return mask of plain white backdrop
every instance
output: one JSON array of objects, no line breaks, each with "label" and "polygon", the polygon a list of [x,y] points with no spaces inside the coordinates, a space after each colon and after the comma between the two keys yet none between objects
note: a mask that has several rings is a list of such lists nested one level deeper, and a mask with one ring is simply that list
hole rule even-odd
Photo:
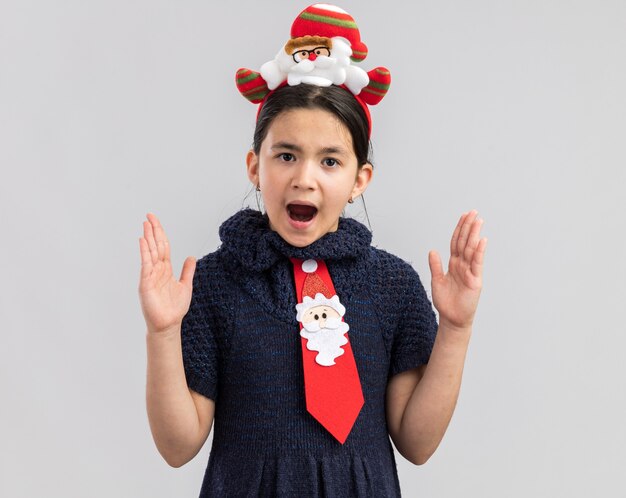
[{"label": "plain white backdrop", "polygon": [[[393,76],[390,92],[378,107],[372,107],[375,177],[365,197],[375,244],[412,262],[429,289],[428,250],[437,248],[447,261],[449,238],[460,213],[475,207],[485,219],[484,234],[489,238],[484,286],[457,410],[440,448],[425,466],[415,467],[397,456],[401,486],[406,497],[625,497],[622,473],[626,455],[626,398],[624,292],[626,277],[626,173],[626,3],[620,0],[504,0],[387,2],[346,0],[338,4],[354,16],[370,52],[362,67],[388,66]],[[240,208],[249,189],[244,159],[251,142],[256,108],[238,94],[233,81],[238,67],[260,68],[288,39],[290,24],[307,2],[116,0],[64,1],[0,0],[0,316],[0,495],[4,497],[192,497],[198,494],[211,443],[187,466],[172,470],[160,457],[151,438],[145,408],[145,330],[137,293],[140,260],[138,241],[147,211],[158,214],[169,236],[177,275],[186,255],[200,257],[218,247],[218,224]],[[352,215],[364,219],[358,203]]]}]

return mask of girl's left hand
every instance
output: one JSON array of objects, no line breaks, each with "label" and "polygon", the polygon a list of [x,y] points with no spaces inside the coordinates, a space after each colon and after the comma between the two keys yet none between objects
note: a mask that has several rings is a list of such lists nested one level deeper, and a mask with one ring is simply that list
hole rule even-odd
[{"label": "girl's left hand", "polygon": [[473,210],[462,215],[455,229],[451,240],[448,272],[444,275],[440,255],[435,251],[429,251],[429,264],[432,276],[432,291],[433,303],[439,314],[439,323],[453,328],[469,329],[472,325],[482,286],[482,279],[483,259],[487,242],[486,238],[480,239],[480,230],[484,220],[477,217],[477,211]]}]

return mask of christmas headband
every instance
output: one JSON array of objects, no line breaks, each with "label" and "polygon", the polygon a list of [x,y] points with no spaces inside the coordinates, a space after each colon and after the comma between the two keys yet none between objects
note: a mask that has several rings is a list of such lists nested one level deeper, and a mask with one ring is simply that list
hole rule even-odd
[{"label": "christmas headband", "polygon": [[368,72],[351,63],[358,63],[366,58],[368,51],[367,47],[361,40],[358,28],[353,18],[346,12],[338,7],[327,4],[314,4],[303,10],[294,21],[291,28],[291,37],[279,51],[274,59],[262,65],[259,72],[244,68],[239,69],[236,74],[236,85],[242,95],[253,103],[260,104],[257,116],[268,96],[279,87],[287,85],[294,86],[303,83],[311,84],[325,87],[335,85],[342,87],[351,93],[362,107],[368,120],[368,130],[371,135],[372,124],[368,105],[377,105],[387,93],[391,80],[390,73],[385,67],[378,67]]}]

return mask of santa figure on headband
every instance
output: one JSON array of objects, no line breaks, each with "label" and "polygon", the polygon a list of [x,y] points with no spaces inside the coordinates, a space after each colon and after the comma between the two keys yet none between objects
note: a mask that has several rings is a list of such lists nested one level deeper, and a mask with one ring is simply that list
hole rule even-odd
[{"label": "santa figure on headband", "polygon": [[367,72],[354,64],[365,59],[368,51],[366,45],[360,40],[360,33],[354,20],[348,13],[336,6],[325,4],[315,4],[302,11],[292,24],[291,37],[278,52],[274,59],[262,65],[259,72],[243,68],[237,72],[237,85],[241,93],[254,103],[260,103],[269,92],[286,83],[291,86],[306,83],[320,86],[341,85],[370,105],[380,102],[388,90],[390,82],[390,74],[387,69],[379,67]]}]

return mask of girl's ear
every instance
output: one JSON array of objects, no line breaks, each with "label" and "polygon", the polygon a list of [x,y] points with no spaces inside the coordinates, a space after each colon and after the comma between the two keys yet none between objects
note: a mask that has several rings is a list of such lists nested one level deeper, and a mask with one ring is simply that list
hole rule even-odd
[{"label": "girl's ear", "polygon": [[372,178],[373,172],[373,166],[369,163],[365,163],[358,171],[351,197],[354,199],[363,193],[366,189],[370,182]]},{"label": "girl's ear", "polygon": [[246,157],[247,171],[248,177],[252,184],[259,187],[259,162],[257,154],[253,150],[249,150]]}]

